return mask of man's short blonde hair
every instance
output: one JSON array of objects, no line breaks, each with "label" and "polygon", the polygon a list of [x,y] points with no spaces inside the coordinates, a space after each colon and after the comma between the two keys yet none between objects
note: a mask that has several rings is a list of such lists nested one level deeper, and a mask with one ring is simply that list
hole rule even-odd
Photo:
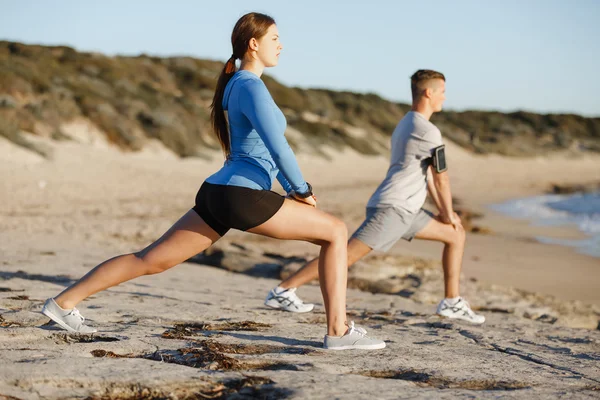
[{"label": "man's short blonde hair", "polygon": [[431,80],[440,79],[445,81],[445,77],[442,73],[432,70],[427,70],[423,69],[415,72],[411,77],[411,89],[413,101],[417,99],[426,88],[426,84]]}]

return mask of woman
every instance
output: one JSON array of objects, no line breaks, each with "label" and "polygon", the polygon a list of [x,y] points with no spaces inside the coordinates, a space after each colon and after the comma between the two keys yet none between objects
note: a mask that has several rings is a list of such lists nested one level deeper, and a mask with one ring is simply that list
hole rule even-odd
[{"label": "woman", "polygon": [[[196,197],[196,204],[160,238],[142,251],[113,258],[97,266],[80,280],[54,298],[46,301],[42,312],[68,331],[88,333],[97,331],[85,324],[75,305],[90,295],[137,277],[162,272],[205,250],[232,228],[279,239],[304,240],[320,245],[319,277],[327,316],[327,332],[323,347],[330,349],[374,349],[386,347],[384,342],[366,336],[364,329],[346,326],[346,251],[347,231],[344,223],[332,216],[316,209],[316,199],[309,184],[304,181],[293,153],[284,136],[286,122],[283,114],[275,104],[260,77],[266,67],[276,66],[282,48],[275,23],[271,17],[257,13],[249,13],[238,19],[232,34],[233,54],[224,67],[219,78],[213,100],[211,117],[214,129],[226,155],[225,165],[204,182]],[[275,176],[289,195],[286,199],[270,190]],[[240,71],[235,71],[235,59],[241,59]],[[224,112],[228,111],[229,125]]]}]

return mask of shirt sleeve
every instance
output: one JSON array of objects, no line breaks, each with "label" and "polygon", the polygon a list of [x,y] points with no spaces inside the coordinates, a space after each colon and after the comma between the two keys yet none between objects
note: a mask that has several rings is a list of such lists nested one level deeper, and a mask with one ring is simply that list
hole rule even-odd
[{"label": "shirt sleeve", "polygon": [[277,175],[277,179],[287,194],[288,192],[288,194],[293,190],[290,184],[280,170]]},{"label": "shirt sleeve", "polygon": [[434,149],[442,145],[443,145],[442,137],[441,133],[438,128],[426,130],[421,138],[421,141],[419,147],[419,155],[424,158],[428,158],[433,157]]},{"label": "shirt sleeve", "polygon": [[[277,178],[287,192],[289,188],[299,193],[306,193],[308,190],[308,186],[302,175],[294,153],[288,143],[277,121],[276,106],[271,97],[266,87],[262,81],[256,80],[251,80],[245,84],[241,89],[239,98],[241,111],[246,116],[265,144],[279,171]],[[288,185],[284,185],[281,178],[285,179]]]}]

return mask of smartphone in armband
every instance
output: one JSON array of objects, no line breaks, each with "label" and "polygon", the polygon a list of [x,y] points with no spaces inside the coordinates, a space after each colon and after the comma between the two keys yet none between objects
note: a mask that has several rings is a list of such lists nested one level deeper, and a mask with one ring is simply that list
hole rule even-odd
[{"label": "smartphone in armband", "polygon": [[443,172],[447,170],[447,164],[445,156],[445,145],[440,145],[442,146],[439,146],[434,149],[433,158],[433,165],[437,173],[439,173]]}]

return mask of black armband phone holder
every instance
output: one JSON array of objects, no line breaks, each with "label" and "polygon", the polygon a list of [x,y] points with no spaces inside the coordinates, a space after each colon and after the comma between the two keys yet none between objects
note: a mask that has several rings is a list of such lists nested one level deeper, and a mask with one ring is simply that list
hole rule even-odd
[{"label": "black armband phone holder", "polygon": [[433,165],[437,173],[440,173],[445,171],[448,169],[445,154],[445,145],[442,145],[435,148],[433,154]]}]

